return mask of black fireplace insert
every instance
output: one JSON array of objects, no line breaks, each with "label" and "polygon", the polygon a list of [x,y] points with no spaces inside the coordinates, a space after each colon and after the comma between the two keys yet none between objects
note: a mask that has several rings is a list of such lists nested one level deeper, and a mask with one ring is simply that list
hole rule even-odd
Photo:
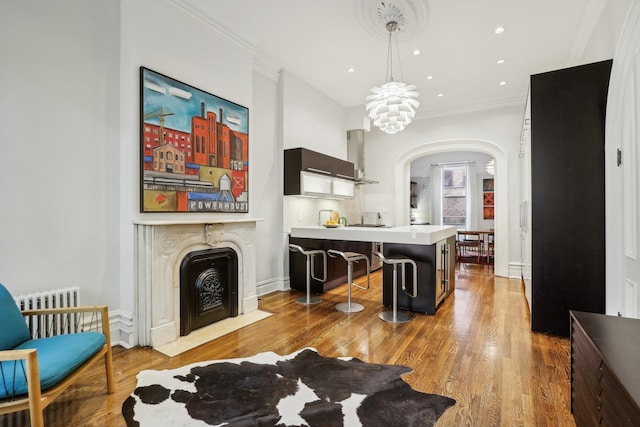
[{"label": "black fireplace insert", "polygon": [[191,252],[186,255],[181,264],[180,271],[180,335],[185,336],[194,330],[211,324],[229,317],[234,317],[238,315],[238,264],[236,252],[230,248],[214,248]]}]

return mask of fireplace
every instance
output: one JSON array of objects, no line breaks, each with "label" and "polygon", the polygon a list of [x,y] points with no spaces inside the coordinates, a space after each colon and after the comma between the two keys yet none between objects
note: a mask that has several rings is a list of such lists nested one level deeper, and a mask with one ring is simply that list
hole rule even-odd
[{"label": "fireplace", "polygon": [[193,330],[206,326],[229,317],[237,317],[238,299],[237,256],[235,250],[228,248],[217,248],[191,252],[183,260],[180,267],[180,336],[186,336]]},{"label": "fireplace", "polygon": [[[160,347],[176,341],[182,335],[183,329],[181,314],[181,265],[190,254],[211,251],[217,255],[231,251],[235,252],[235,267],[229,267],[236,272],[237,286],[236,295],[230,309],[237,315],[244,315],[258,309],[256,274],[255,235],[256,219],[239,218],[237,219],[220,219],[214,223],[196,219],[164,220],[137,220],[135,226],[135,260],[136,273],[135,293],[136,315],[134,320],[137,333],[137,344],[144,346]],[[204,281],[216,280],[211,276],[205,275]],[[194,325],[186,327],[194,331]],[[215,327],[217,321],[209,327]]]}]

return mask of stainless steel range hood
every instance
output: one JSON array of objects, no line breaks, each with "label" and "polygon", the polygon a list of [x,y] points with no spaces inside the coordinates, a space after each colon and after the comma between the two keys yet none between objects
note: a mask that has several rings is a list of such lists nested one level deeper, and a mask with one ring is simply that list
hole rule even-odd
[{"label": "stainless steel range hood", "polygon": [[354,164],[354,180],[356,185],[365,184],[377,184],[378,181],[367,179],[366,180],[364,166],[364,130],[361,129],[347,130],[347,147],[348,151],[346,159]]}]

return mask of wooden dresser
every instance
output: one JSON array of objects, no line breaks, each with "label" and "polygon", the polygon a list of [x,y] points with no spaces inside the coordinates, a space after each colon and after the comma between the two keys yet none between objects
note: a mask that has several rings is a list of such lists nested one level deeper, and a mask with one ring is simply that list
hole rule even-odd
[{"label": "wooden dresser", "polygon": [[571,311],[571,409],[577,426],[640,426],[640,320],[576,311]]}]

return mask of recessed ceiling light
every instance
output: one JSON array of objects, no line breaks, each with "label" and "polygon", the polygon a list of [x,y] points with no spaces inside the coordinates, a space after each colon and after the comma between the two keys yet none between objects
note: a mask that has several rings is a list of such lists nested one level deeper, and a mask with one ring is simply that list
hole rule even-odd
[{"label": "recessed ceiling light", "polygon": [[502,64],[506,61],[503,59],[499,59],[495,62],[498,64]]},{"label": "recessed ceiling light", "polygon": [[434,77],[433,75],[429,75],[425,78],[428,80],[432,80]]},{"label": "recessed ceiling light", "polygon": [[348,68],[348,73],[354,73],[355,71],[356,70],[352,67]]},{"label": "recessed ceiling light", "polygon": [[421,54],[421,51],[418,49],[416,49],[411,53],[415,56],[417,56]]},{"label": "recessed ceiling light", "polygon": [[497,34],[501,34],[505,31],[504,27],[499,26],[495,28],[494,33]]},{"label": "recessed ceiling light", "polygon": [[507,83],[506,81],[502,81],[498,84],[501,86],[503,86],[507,84]]},{"label": "recessed ceiling light", "polygon": [[445,95],[443,93],[439,93],[438,95],[437,93],[437,97],[442,97]]}]

